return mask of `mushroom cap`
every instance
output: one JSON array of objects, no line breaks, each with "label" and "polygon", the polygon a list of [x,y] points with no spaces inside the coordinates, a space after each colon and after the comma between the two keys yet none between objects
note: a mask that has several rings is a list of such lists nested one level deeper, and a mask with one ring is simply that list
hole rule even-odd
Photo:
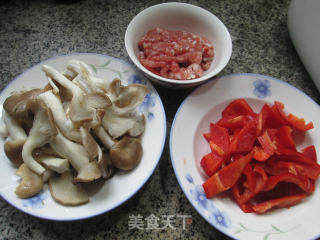
[{"label": "mushroom cap", "polygon": [[142,146],[139,140],[140,139],[130,137],[128,136],[124,136],[121,140],[115,143],[111,148],[109,152],[109,155],[113,166],[122,170],[130,170],[137,166],[141,159],[143,152]]},{"label": "mushroom cap", "polygon": [[49,187],[51,194],[55,201],[64,205],[68,205],[73,206],[80,205],[88,202],[89,200],[88,194],[86,193],[80,184],[74,184],[73,181],[73,176],[71,171],[67,171],[59,175],[54,176],[49,179]]},{"label": "mushroom cap", "polygon": [[7,98],[6,99],[3,105],[4,108],[7,112],[10,115],[17,118],[29,118],[30,116],[30,104],[32,104],[32,100],[36,99],[38,95],[45,91],[44,90],[44,89],[35,88],[27,91],[22,91],[13,93],[12,95]]},{"label": "mushroom cap", "polygon": [[26,140],[24,139],[19,139],[15,141],[6,141],[4,145],[4,151],[9,160],[14,164],[14,166],[18,168],[23,162],[22,155],[22,149],[24,144]]},{"label": "mushroom cap", "polygon": [[44,182],[43,181],[42,176],[39,175],[34,172],[30,169],[28,168],[26,164],[22,164],[16,172],[16,175],[20,176],[22,179],[21,183],[17,186],[15,193],[16,193],[18,197],[23,198],[28,198],[33,196],[37,194],[42,190]]}]

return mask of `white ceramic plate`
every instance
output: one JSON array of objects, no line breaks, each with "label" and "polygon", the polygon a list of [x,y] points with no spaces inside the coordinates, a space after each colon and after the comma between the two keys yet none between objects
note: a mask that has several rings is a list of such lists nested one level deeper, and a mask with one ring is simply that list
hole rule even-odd
[{"label": "white ceramic plate", "polygon": [[245,98],[255,111],[259,111],[264,103],[272,104],[276,100],[283,102],[287,111],[304,118],[307,122],[313,121],[315,128],[308,131],[299,147],[303,147],[313,143],[318,151],[320,146],[320,108],[312,99],[292,86],[282,81],[266,76],[254,74],[235,74],[216,79],[199,87],[187,97],[178,110],[173,123],[170,135],[170,150],[173,167],[180,186],[191,203],[198,212],[205,219],[213,226],[230,237],[238,239],[262,239],[266,240],[275,239],[311,239],[320,236],[319,220],[320,216],[320,199],[319,180],[316,185],[316,191],[302,203],[287,209],[277,209],[262,215],[251,213],[243,213],[235,202],[226,196],[221,196],[206,200],[201,184],[206,180],[200,168],[200,161],[202,156],[210,151],[208,145],[201,134],[209,131],[209,123],[217,121],[221,116],[222,111],[230,101],[239,98]]},{"label": "white ceramic plate", "polygon": [[140,111],[144,112],[146,116],[146,129],[142,139],[142,143],[144,152],[142,159],[138,166],[130,172],[123,174],[117,174],[100,186],[94,193],[90,193],[90,202],[84,205],[75,207],[66,207],[56,203],[51,197],[50,193],[47,187],[39,194],[32,198],[23,200],[18,198],[14,192],[19,180],[15,175],[15,169],[4,154],[3,147],[4,142],[1,138],[0,143],[1,148],[0,153],[0,172],[1,176],[0,187],[0,194],[10,204],[24,212],[34,216],[46,219],[67,221],[68,220],[77,220],[92,217],[110,210],[118,206],[127,200],[139,190],[149,178],[157,165],[163,150],[166,134],[166,119],[164,109],[160,98],[157,92],[144,76],[137,72],[135,68],[123,61],[113,57],[95,54],[81,53],[55,57],[34,66],[12,81],[2,92],[0,98],[0,102],[1,106],[7,96],[13,91],[23,89],[23,87],[43,87],[47,82],[45,75],[41,70],[41,66],[44,64],[50,65],[60,71],[65,71],[66,63],[71,59],[76,59],[84,61],[91,66],[98,77],[109,79],[120,78],[125,85],[132,83],[139,83],[144,84],[150,89],[150,93],[146,96],[145,100],[140,107]]}]

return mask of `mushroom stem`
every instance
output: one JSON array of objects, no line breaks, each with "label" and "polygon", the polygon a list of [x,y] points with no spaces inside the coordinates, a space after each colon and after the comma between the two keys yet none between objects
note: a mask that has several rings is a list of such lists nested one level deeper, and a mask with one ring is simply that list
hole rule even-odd
[{"label": "mushroom stem", "polygon": [[44,145],[50,141],[52,137],[57,134],[56,130],[51,121],[49,109],[42,108],[40,104],[37,104],[37,109],[35,109],[33,126],[32,127],[25,143],[22,150],[22,157],[27,166],[35,172],[40,175],[45,171],[45,168],[36,161],[33,156],[32,152],[35,148],[40,147]]},{"label": "mushroom stem", "polygon": [[101,177],[101,173],[99,167],[95,161],[90,161],[88,154],[85,148],[81,145],[73,142],[64,137],[60,132],[54,139],[54,140],[50,142],[51,147],[58,153],[63,157],[69,160],[70,164],[77,170],[77,176],[73,181],[82,182],[87,182],[92,181]]},{"label": "mushroom stem", "polygon": [[8,131],[9,135],[13,141],[27,139],[27,135],[24,130],[17,121],[13,118],[4,110],[2,116],[5,124]]},{"label": "mushroom stem", "polygon": [[50,109],[53,114],[54,112],[53,117],[54,121],[57,125],[57,126],[63,135],[71,140],[78,142],[81,142],[81,138],[79,130],[76,129],[73,123],[70,119],[68,119],[64,110],[61,102],[57,96],[52,93],[52,91],[48,91],[39,95],[38,98],[39,99]]}]

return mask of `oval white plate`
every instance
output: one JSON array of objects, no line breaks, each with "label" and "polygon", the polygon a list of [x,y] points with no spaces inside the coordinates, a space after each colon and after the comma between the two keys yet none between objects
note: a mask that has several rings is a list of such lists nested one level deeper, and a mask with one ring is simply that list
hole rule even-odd
[{"label": "oval white plate", "polygon": [[10,204],[24,212],[34,216],[46,219],[67,221],[68,220],[77,220],[92,217],[110,210],[118,206],[130,198],[140,189],[153,173],[161,156],[165,142],[166,132],[166,119],[164,109],[160,98],[157,92],[144,76],[139,73],[132,66],[121,60],[109,56],[87,53],[81,53],[79,54],[73,54],[51,58],[32,67],[12,81],[2,92],[0,98],[0,104],[2,105],[5,99],[12,91],[21,90],[25,87],[43,87],[47,82],[45,75],[41,70],[41,66],[44,64],[50,65],[60,71],[66,70],[66,64],[69,60],[74,59],[82,60],[91,66],[98,77],[109,79],[120,78],[124,85],[132,83],[139,83],[144,84],[149,88],[150,92],[140,107],[140,111],[144,112],[146,117],[146,129],[142,139],[142,143],[144,152],[142,159],[138,166],[130,172],[122,174],[117,174],[99,186],[94,192],[90,193],[90,202],[84,205],[75,207],[68,207],[58,204],[51,198],[50,193],[47,187],[39,194],[32,198],[23,200],[18,198],[14,192],[19,180],[15,175],[15,169],[4,154],[3,147],[4,142],[1,138],[0,143],[1,148],[0,153],[0,172],[1,176],[0,187],[0,194]]},{"label": "oval white plate", "polygon": [[320,233],[319,225],[320,211],[320,199],[319,180],[316,184],[316,191],[303,202],[288,209],[277,209],[266,214],[260,215],[249,213],[243,213],[237,205],[228,196],[221,196],[210,199],[206,199],[201,185],[205,180],[200,164],[201,157],[210,151],[208,145],[201,134],[209,131],[209,123],[217,121],[221,116],[222,111],[231,100],[244,97],[257,113],[265,102],[271,104],[276,100],[283,102],[285,106],[285,110],[298,116],[304,117],[307,122],[313,121],[315,128],[308,131],[299,147],[306,146],[313,143],[318,151],[320,144],[320,108],[314,101],[302,92],[285,82],[266,76],[254,74],[234,74],[211,81],[199,87],[186,98],[177,112],[170,132],[170,149],[171,159],[176,176],[181,187],[190,202],[206,221],[225,234],[235,239],[262,239],[266,240],[275,239],[309,239],[318,237]]}]

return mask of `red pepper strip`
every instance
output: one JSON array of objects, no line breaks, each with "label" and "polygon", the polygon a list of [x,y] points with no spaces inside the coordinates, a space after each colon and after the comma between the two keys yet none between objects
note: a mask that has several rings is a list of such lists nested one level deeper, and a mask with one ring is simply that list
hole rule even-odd
[{"label": "red pepper strip", "polygon": [[289,126],[286,125],[279,128],[276,134],[276,139],[277,145],[283,147],[283,148],[287,148],[291,149],[296,150],[296,146],[292,135],[292,128]]},{"label": "red pepper strip", "polygon": [[314,126],[312,122],[308,122],[310,123],[306,124],[304,118],[299,118],[296,116],[292,114],[289,114],[287,118],[291,125],[297,129],[301,131],[306,131],[311,129],[315,127]]},{"label": "red pepper strip", "polygon": [[250,106],[245,99],[237,99],[228,104],[230,105],[228,105],[223,111],[222,113],[222,117],[232,116],[247,115],[255,116],[255,114]]},{"label": "red pepper strip", "polygon": [[224,161],[224,159],[215,153],[208,153],[201,159],[200,164],[207,175],[210,177],[220,168]]},{"label": "red pepper strip", "polygon": [[216,124],[223,127],[230,129],[238,128],[242,128],[247,122],[250,118],[249,115],[239,115],[237,116],[230,116],[222,117]]},{"label": "red pepper strip", "polygon": [[239,182],[232,187],[232,191],[233,195],[236,200],[240,205],[248,202],[264,189],[266,183],[268,179],[268,177],[263,168],[257,165],[254,165],[253,171],[255,176],[256,181],[255,188],[254,190],[250,190],[249,188],[245,188],[244,192],[241,194],[240,195],[239,186]]},{"label": "red pepper strip", "polygon": [[301,202],[307,195],[305,194],[295,194],[297,195],[292,195],[274,199],[266,201],[265,201],[254,206],[252,206],[252,209],[257,213],[263,213],[275,207],[290,207]]},{"label": "red pepper strip", "polygon": [[[282,125],[289,125],[289,122],[287,120],[286,115],[283,110],[284,108],[284,104],[278,101],[275,101],[273,107],[272,105],[271,109],[273,113],[273,115],[272,117],[278,122]],[[279,125],[278,127],[280,127]]]},{"label": "red pepper strip", "polygon": [[257,121],[255,120],[251,120],[238,132],[234,135],[231,141],[230,146],[230,151],[231,153],[235,153],[248,152],[252,150],[255,141],[257,136]]},{"label": "red pepper strip", "polygon": [[203,135],[207,142],[209,142],[211,139],[211,134],[209,133],[204,133]]},{"label": "red pepper strip", "polygon": [[238,180],[247,164],[251,161],[252,157],[252,152],[250,152],[250,153],[238,159],[238,160],[233,162],[221,169],[212,176],[205,182],[202,185],[206,194],[207,198],[210,198],[221,192],[225,191],[231,188],[237,181]]},{"label": "red pepper strip", "polygon": [[251,165],[249,163],[245,168],[243,173],[246,177],[246,182],[244,182],[244,187],[247,187],[250,191],[254,191],[256,186],[256,177]]},{"label": "red pepper strip", "polygon": [[278,183],[280,182],[284,182],[293,183],[300,187],[300,188],[306,192],[311,193],[309,192],[313,189],[310,189],[310,182],[308,178],[300,176],[297,176],[293,174],[289,173],[281,173],[280,175],[272,176],[269,177],[264,188],[263,189],[264,192],[269,191],[270,191],[275,188]]},{"label": "red pepper strip", "polygon": [[301,175],[309,178],[315,180],[319,177],[320,173],[320,166],[312,166],[305,164],[301,164],[290,162],[282,161],[280,161],[277,163],[280,168],[284,168],[289,170],[287,171],[295,175]]},{"label": "red pepper strip", "polygon": [[277,148],[277,147],[273,141],[271,131],[270,133],[269,129],[266,129],[263,133],[262,135],[261,135],[257,138],[263,150],[266,154],[270,155],[270,156],[274,154]]},{"label": "red pepper strip", "polygon": [[312,122],[310,122],[307,124],[306,124],[304,119],[303,118],[299,118],[291,113],[287,116],[284,111],[284,104],[280,102],[277,101],[276,100],[274,105],[276,109],[282,118],[283,120],[284,125],[290,125],[295,128],[301,131],[306,131],[311,129],[314,127]]},{"label": "red pepper strip", "polygon": [[317,161],[317,156],[316,152],[315,147],[314,145],[309,145],[311,146],[305,147],[305,148],[301,150],[301,153],[307,157],[315,161],[316,163]]},{"label": "red pepper strip", "polygon": [[244,213],[250,213],[254,212],[253,207],[252,209],[253,205],[251,203],[247,202],[248,203],[239,204],[239,206]]},{"label": "red pepper strip", "polygon": [[216,124],[210,123],[210,132],[211,136],[210,147],[212,151],[217,153],[219,155],[225,157],[227,157],[229,153],[229,134],[227,129]]},{"label": "red pepper strip", "polygon": [[270,158],[270,155],[265,152],[262,148],[258,146],[254,146],[253,151],[253,158],[258,161],[261,162],[265,161]]},{"label": "red pepper strip", "polygon": [[278,148],[276,152],[276,153],[281,159],[282,160],[298,162],[311,165],[316,167],[320,167],[314,160],[308,157],[301,153],[291,149],[285,148]]}]

